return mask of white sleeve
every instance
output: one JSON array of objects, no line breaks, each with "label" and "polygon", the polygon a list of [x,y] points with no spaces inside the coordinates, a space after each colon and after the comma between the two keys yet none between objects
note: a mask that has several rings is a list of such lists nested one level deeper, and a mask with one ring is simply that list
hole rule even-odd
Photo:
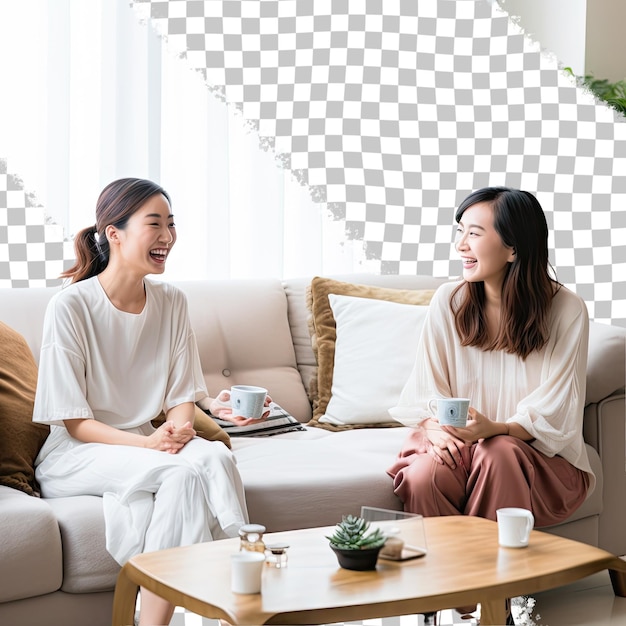
[{"label": "white sleeve", "polygon": [[588,346],[589,320],[585,304],[576,295],[569,299],[566,309],[555,311],[551,337],[547,347],[542,367],[541,384],[518,403],[516,413],[510,420],[518,423],[526,429],[535,439],[532,446],[548,456],[554,456],[575,443],[581,438],[586,390],[586,369]]},{"label": "white sleeve", "polygon": [[43,338],[38,370],[38,379],[34,406],[33,421],[63,426],[63,420],[75,418],[94,418],[86,399],[85,354],[80,332],[76,327],[67,308],[55,298],[49,303],[44,320]]},{"label": "white sleeve", "polygon": [[185,402],[196,402],[208,396],[200,361],[196,340],[189,320],[186,297],[180,292],[176,300],[172,313],[175,318],[176,329],[175,340],[164,403],[165,412],[176,406]]}]

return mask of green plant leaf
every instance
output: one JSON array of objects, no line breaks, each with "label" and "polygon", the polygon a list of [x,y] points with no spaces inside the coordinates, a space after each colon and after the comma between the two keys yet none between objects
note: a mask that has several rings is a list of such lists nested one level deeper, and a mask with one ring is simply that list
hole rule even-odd
[{"label": "green plant leaf", "polygon": [[626,116],[626,79],[618,81],[612,82],[607,79],[599,79],[590,74],[583,76],[576,76],[570,68],[564,68],[566,72],[575,77],[577,84],[590,90],[599,100],[603,100],[606,104]]},{"label": "green plant leaf", "polygon": [[335,527],[335,533],[331,536],[326,536],[332,545],[341,549],[365,549],[379,547],[383,545],[385,541],[385,537],[379,528],[367,534],[370,524],[365,519],[351,515],[343,516],[342,521]]}]

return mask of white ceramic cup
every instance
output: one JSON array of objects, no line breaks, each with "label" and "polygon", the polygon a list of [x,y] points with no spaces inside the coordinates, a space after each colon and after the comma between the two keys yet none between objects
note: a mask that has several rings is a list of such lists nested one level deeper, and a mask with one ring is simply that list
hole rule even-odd
[{"label": "white ceramic cup", "polygon": [[236,385],[231,387],[230,392],[230,400],[233,416],[237,416],[252,419],[260,419],[264,412],[264,405],[267,394],[267,389],[258,386],[242,385]]},{"label": "white ceramic cup", "polygon": [[264,568],[265,556],[263,553],[244,550],[231,555],[231,591],[238,594],[255,594],[261,592],[262,582],[262,573]]},{"label": "white ceramic cup", "polygon": [[457,427],[466,427],[470,399],[464,398],[432,398],[428,403],[428,407],[431,412],[437,419],[441,425],[447,425]]},{"label": "white ceramic cup", "polygon": [[534,517],[530,511],[522,508],[504,508],[496,510],[498,527],[498,536],[499,544],[504,547],[515,548],[522,548],[528,545],[530,533],[534,526]]}]

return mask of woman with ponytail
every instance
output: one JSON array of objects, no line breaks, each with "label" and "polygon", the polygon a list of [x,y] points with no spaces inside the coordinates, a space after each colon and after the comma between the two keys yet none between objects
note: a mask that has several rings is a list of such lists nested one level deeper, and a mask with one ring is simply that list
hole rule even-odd
[{"label": "woman with ponytail", "polygon": [[[194,335],[189,322],[186,299],[181,291],[167,283],[149,280],[146,275],[162,273],[177,236],[169,196],[160,186],[148,180],[128,178],[109,183],[97,200],[95,225],[79,232],[75,240],[76,264],[62,275],[71,282],[51,299],[45,318],[33,421],[51,424],[51,432],[36,461],[36,474],[43,495],[48,498],[87,494],[103,496],[107,551],[121,564],[136,553],[236,536],[247,515],[243,486],[232,453],[223,443],[198,438],[193,427],[195,402],[205,398],[214,414],[227,417],[223,403],[208,397]],[[140,625],[169,624],[175,607],[142,588]],[[166,421],[156,429],[151,421],[164,412]]]},{"label": "woman with ponytail", "polygon": [[[463,280],[442,285],[431,302],[419,345],[414,370],[402,393],[399,405],[389,410],[398,421],[415,427],[389,472],[394,480],[394,489],[408,511],[429,516],[466,514],[495,519],[498,507],[521,507],[531,510],[538,528],[562,522],[582,504],[595,485],[582,434],[588,340],[588,315],[584,301],[549,275],[548,228],[540,203],[528,192],[501,187],[477,190],[461,203],[455,217],[458,224],[455,247],[463,262]],[[428,409],[429,398],[463,397],[471,400],[466,428],[441,426]]]}]

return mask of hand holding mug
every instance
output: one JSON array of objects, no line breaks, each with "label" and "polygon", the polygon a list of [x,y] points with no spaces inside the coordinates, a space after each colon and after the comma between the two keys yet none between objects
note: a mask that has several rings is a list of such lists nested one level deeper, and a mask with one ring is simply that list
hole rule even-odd
[{"label": "hand holding mug", "polygon": [[499,433],[499,425],[472,407],[469,406],[466,427],[456,427],[446,425],[442,426],[442,430],[449,434],[459,438],[466,442],[471,444],[486,439],[490,438]]},{"label": "hand holding mug", "polygon": [[428,408],[441,426],[453,426],[459,428],[466,427],[470,400],[467,398],[432,398],[428,403]]},{"label": "hand holding mug", "polygon": [[268,408],[272,400],[265,388],[245,385],[235,385],[229,390],[222,390],[210,405],[210,412],[218,418],[231,422],[239,426],[243,426],[255,423],[268,418],[270,412]]}]

